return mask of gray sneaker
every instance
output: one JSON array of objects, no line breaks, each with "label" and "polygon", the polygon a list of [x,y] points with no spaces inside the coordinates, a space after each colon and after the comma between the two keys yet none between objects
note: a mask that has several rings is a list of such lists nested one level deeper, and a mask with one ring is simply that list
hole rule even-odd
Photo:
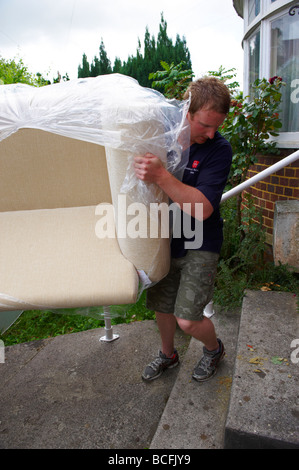
[{"label": "gray sneaker", "polygon": [[213,377],[216,373],[218,366],[220,362],[225,356],[225,352],[223,344],[218,338],[217,340],[219,344],[220,348],[218,353],[209,352],[204,346],[203,349],[204,354],[196,366],[193,373],[192,378],[199,382],[203,382]]},{"label": "gray sneaker", "polygon": [[164,370],[169,369],[176,367],[179,363],[179,357],[178,352],[174,349],[174,354],[172,358],[167,358],[166,355],[159,351],[158,356],[154,361],[147,365],[141,377],[146,381],[151,381],[157,379],[162,374]]}]

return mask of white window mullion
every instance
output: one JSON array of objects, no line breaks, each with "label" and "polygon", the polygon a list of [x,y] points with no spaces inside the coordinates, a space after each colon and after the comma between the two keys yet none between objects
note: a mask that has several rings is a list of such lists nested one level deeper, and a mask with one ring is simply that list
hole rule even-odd
[{"label": "white window mullion", "polygon": [[264,20],[261,24],[261,53],[260,78],[270,78],[270,58],[271,38],[271,26],[269,21],[268,20]]}]

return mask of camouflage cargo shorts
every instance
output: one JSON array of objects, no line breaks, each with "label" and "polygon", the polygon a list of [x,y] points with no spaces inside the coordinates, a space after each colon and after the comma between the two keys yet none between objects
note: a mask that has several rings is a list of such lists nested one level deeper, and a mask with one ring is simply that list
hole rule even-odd
[{"label": "camouflage cargo shorts", "polygon": [[147,293],[147,308],[162,313],[173,314],[177,317],[188,320],[202,320],[204,308],[212,299],[219,256],[217,253],[193,250],[189,250],[184,258],[172,258],[170,270],[167,276],[154,286],[149,289]]}]

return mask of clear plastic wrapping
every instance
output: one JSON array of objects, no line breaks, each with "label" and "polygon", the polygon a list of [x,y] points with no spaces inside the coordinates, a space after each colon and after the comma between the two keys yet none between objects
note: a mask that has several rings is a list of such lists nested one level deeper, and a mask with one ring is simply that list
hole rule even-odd
[{"label": "clear plastic wrapping", "polygon": [[181,164],[182,148],[188,146],[189,135],[186,117],[189,105],[189,101],[168,100],[160,93],[152,89],[141,87],[135,79],[118,74],[112,74],[93,78],[79,79],[38,88],[21,84],[0,86],[0,141],[22,128],[34,128],[101,145],[113,149],[124,150],[127,154],[129,162],[126,177],[121,189],[124,194],[130,192],[134,199],[143,202],[151,203],[151,188],[136,179],[131,163],[134,156],[150,152],[160,157],[169,171],[174,172]]}]

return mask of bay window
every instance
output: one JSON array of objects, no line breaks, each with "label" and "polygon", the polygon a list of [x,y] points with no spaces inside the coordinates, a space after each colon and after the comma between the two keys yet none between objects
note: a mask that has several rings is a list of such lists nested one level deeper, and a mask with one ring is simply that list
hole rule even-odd
[{"label": "bay window", "polygon": [[281,76],[286,85],[283,91],[283,103],[282,116],[283,126],[282,131],[299,132],[299,112],[297,100],[293,98],[294,94],[294,88],[298,85],[296,81],[299,77],[299,21],[287,13],[275,20],[271,22],[271,49],[270,72],[270,76]]},{"label": "bay window", "polygon": [[275,0],[234,0],[234,5],[239,15],[243,17],[245,29],[243,42],[245,62],[244,67],[244,96],[252,96],[251,86],[257,78],[268,78],[278,76],[286,83],[283,92],[281,115],[283,126],[277,141],[278,147],[299,148],[299,1]]}]

